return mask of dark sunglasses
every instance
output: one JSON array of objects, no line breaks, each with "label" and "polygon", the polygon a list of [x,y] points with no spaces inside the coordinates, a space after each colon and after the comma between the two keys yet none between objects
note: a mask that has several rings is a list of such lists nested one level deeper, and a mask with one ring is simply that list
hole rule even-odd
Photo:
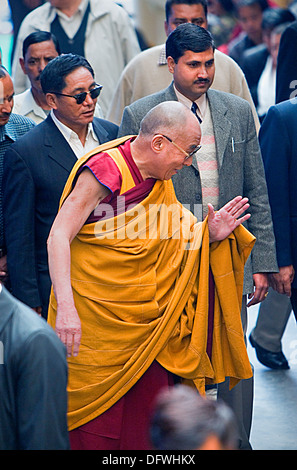
[{"label": "dark sunglasses", "polygon": [[101,85],[96,85],[96,87],[91,90],[87,92],[82,92],[75,95],[70,95],[52,91],[51,93],[62,96],[74,98],[76,100],[77,104],[82,104],[85,100],[88,94],[90,94],[90,95],[93,100],[97,98],[99,96],[103,86]]}]

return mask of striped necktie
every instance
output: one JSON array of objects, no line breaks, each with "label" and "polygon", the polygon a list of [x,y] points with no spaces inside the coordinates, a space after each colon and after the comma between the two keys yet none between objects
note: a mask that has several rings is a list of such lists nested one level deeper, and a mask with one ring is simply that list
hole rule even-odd
[{"label": "striped necktie", "polygon": [[200,124],[201,124],[202,120],[198,115],[197,113],[198,109],[198,105],[194,102],[193,102],[191,107],[191,111],[195,114]]}]

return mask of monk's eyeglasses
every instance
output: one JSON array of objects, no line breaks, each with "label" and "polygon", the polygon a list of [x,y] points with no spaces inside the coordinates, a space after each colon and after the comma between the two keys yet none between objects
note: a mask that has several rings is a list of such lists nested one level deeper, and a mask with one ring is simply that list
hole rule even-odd
[{"label": "monk's eyeglasses", "polygon": [[196,146],[190,153],[187,152],[183,149],[170,138],[167,136],[163,134],[159,134],[161,135],[171,143],[179,150],[185,155],[185,161],[192,157],[201,147],[201,145]]},{"label": "monk's eyeglasses", "polygon": [[90,94],[90,96],[93,100],[97,98],[100,94],[103,87],[102,85],[96,85],[96,87],[91,90],[87,92],[82,92],[75,95],[70,95],[57,92],[49,92],[57,95],[74,98],[76,100],[77,104],[81,104],[85,101],[88,94]]}]

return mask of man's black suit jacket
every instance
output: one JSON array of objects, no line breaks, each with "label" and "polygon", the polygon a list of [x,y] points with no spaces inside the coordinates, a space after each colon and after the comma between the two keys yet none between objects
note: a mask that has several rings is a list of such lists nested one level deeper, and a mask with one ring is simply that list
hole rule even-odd
[{"label": "man's black suit jacket", "polygon": [[269,54],[267,47],[263,44],[259,45],[249,49],[243,54],[242,63],[242,69],[245,75],[252,96],[256,109],[259,103],[258,100],[258,84],[262,73],[265,67]]},{"label": "man's black suit jacket", "polygon": [[276,104],[281,102],[297,96],[296,89],[297,91],[297,61],[296,57],[297,35],[297,21],[295,21],[289,25],[283,33],[281,37],[278,56],[276,79]]},{"label": "man's black suit jacket", "polygon": [[[7,248],[7,259],[12,293],[17,298],[33,308],[42,306],[43,317],[47,317],[48,302],[51,284],[49,275],[47,253],[47,240],[51,226],[58,211],[60,197],[70,172],[77,159],[71,148],[49,115],[47,119],[33,129],[11,146],[5,155],[4,162],[3,191],[4,225]],[[106,120],[94,118],[93,128],[101,144],[117,138],[118,126]]]}]

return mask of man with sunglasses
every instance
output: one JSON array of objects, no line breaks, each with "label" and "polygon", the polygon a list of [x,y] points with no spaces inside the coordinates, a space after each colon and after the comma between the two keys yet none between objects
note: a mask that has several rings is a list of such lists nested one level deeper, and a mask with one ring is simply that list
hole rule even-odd
[{"label": "man with sunglasses", "polygon": [[51,284],[48,270],[46,242],[51,225],[58,210],[59,202],[65,183],[72,168],[78,159],[101,144],[114,139],[117,135],[117,126],[105,120],[94,117],[95,106],[102,87],[95,82],[93,69],[84,57],[72,54],[65,54],[57,57],[48,63],[41,75],[41,85],[51,111],[46,119],[36,127],[34,132],[14,146],[6,154],[4,160],[4,186],[3,190],[4,206],[4,225],[7,244],[7,261],[13,295],[46,318]]},{"label": "man with sunglasses", "polygon": [[[161,102],[170,100],[182,102],[190,108],[196,104],[198,116],[202,121],[202,148],[193,159],[191,164],[172,178],[178,200],[187,206],[201,220],[206,216],[208,202],[218,209],[238,193],[248,197],[251,203],[251,218],[247,225],[257,240],[253,252],[245,267],[245,278],[242,305],[242,319],[244,331],[247,327],[247,306],[254,305],[264,300],[268,290],[268,273],[278,272],[271,215],[262,160],[251,108],[247,101],[232,94],[216,90],[210,88],[214,78],[215,71],[213,39],[207,30],[195,24],[183,24],[170,33],[166,42],[166,49],[168,68],[174,79],[169,87],[159,92],[138,100],[125,108],[118,136],[137,133],[142,118],[148,111]],[[249,436],[251,426],[253,385],[252,380],[241,382],[230,394],[227,382],[218,385],[218,396],[226,400],[233,409],[239,421],[240,449],[250,449]]]}]

